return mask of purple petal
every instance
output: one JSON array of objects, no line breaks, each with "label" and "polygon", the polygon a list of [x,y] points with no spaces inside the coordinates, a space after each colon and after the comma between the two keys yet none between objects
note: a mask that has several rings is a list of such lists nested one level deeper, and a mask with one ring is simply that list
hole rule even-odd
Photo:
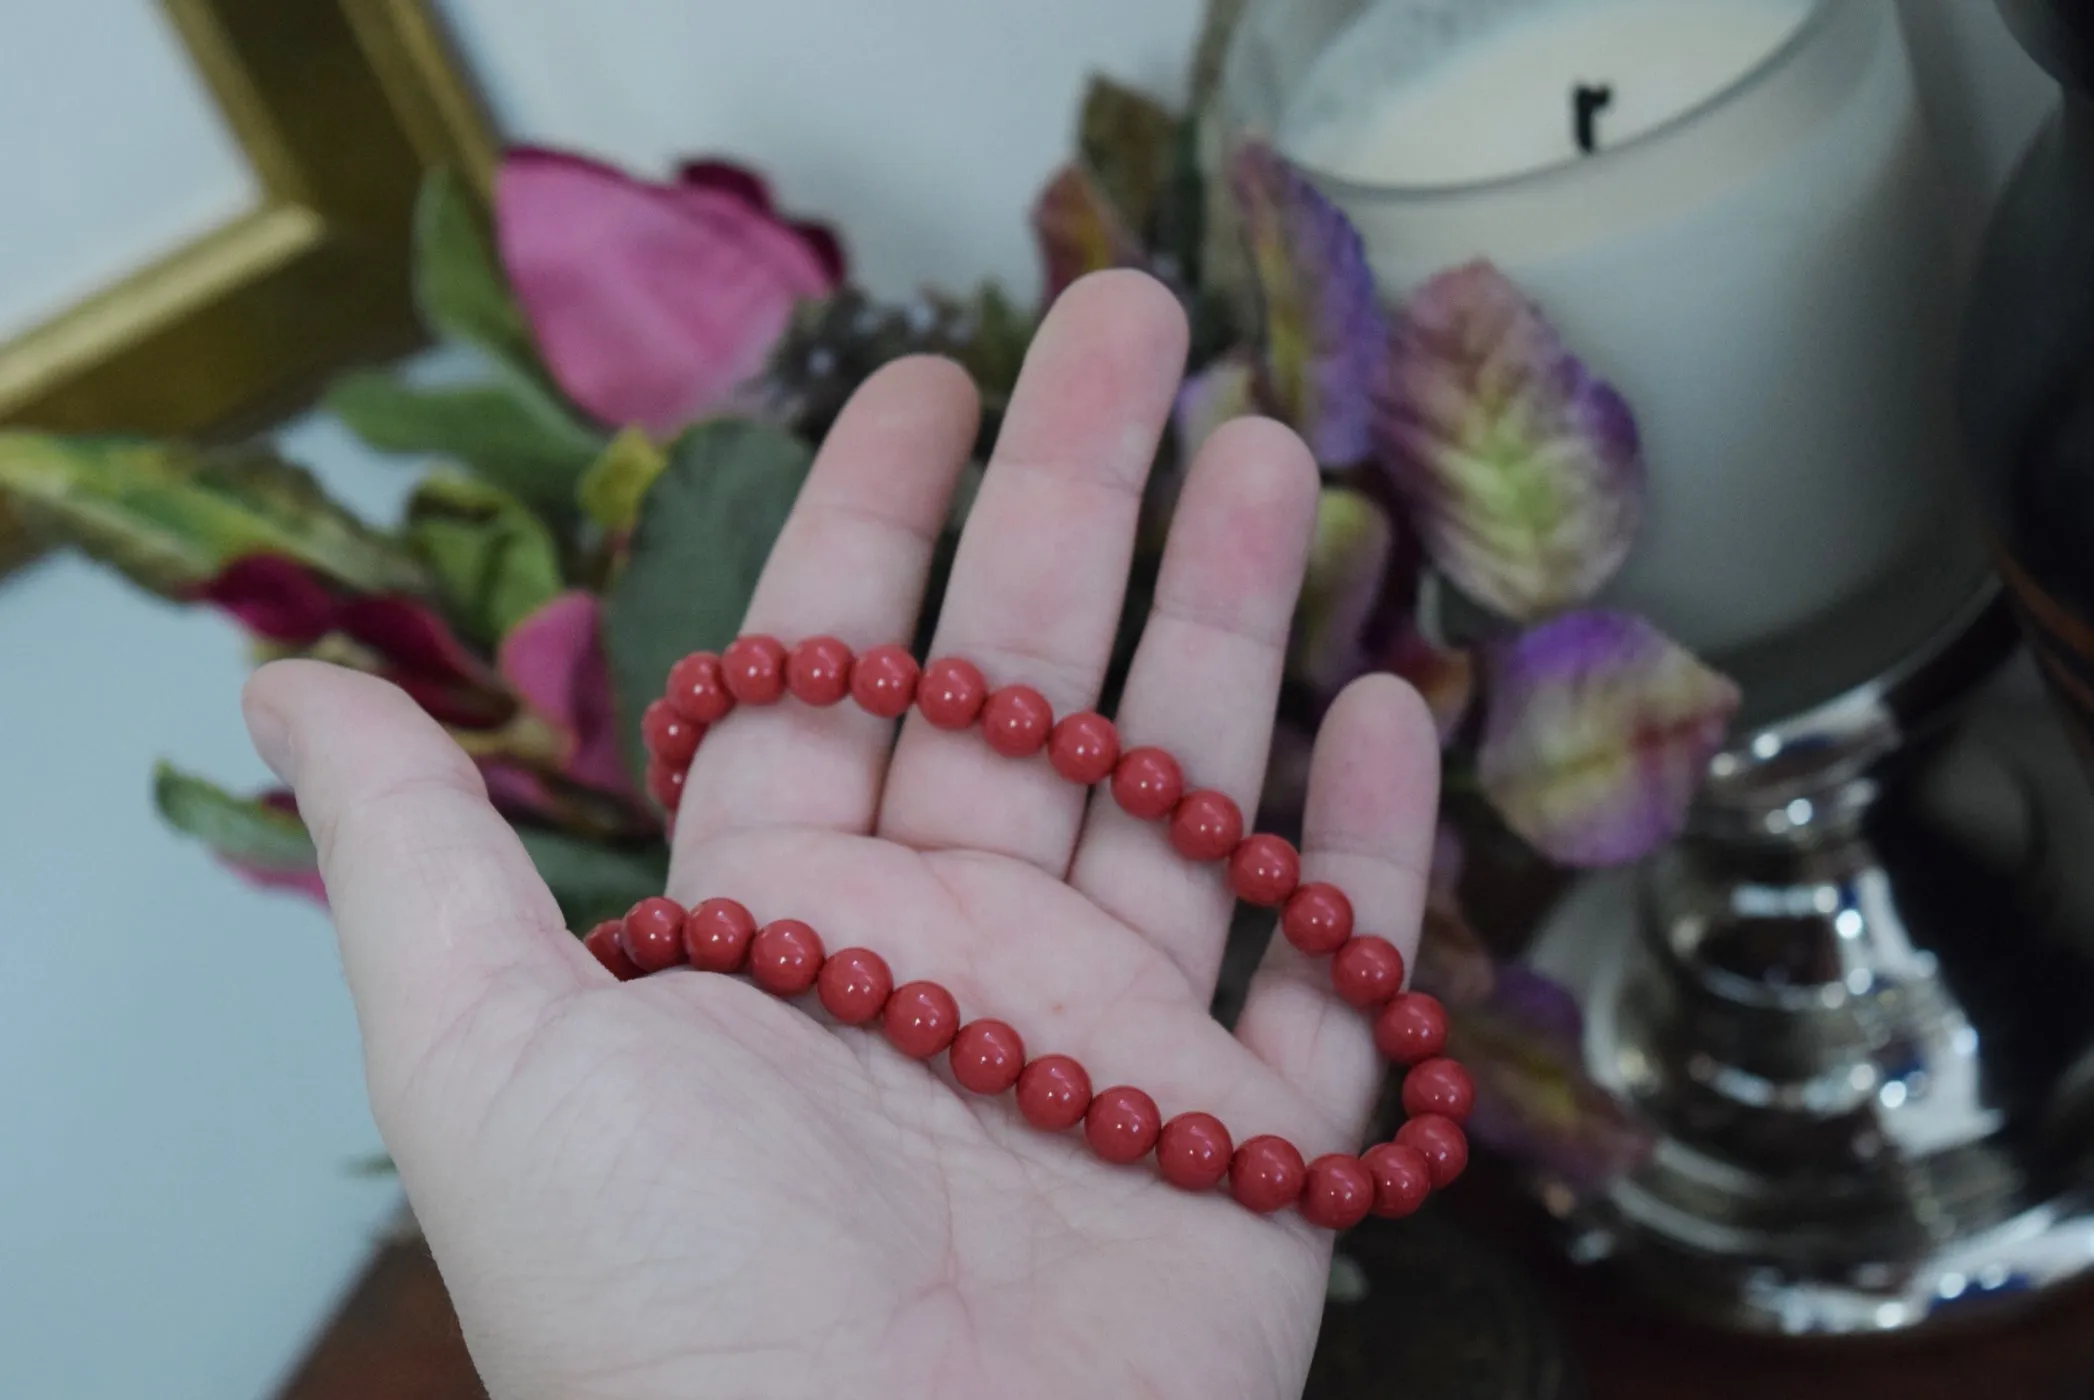
[{"label": "purple petal", "polygon": [[1597,867],[1634,861],[1678,833],[1739,700],[1738,688],[1639,618],[1607,611],[1574,612],[1517,637],[1490,655],[1489,699],[1477,767],[1483,790],[1515,832],[1564,865]]},{"label": "purple petal", "polygon": [[1441,647],[1426,637],[1411,619],[1400,624],[1378,654],[1378,667],[1406,679],[1419,693],[1432,713],[1442,746],[1452,741],[1468,714],[1475,694],[1475,665],[1471,652]]},{"label": "purple petal", "polygon": [[1372,447],[1373,387],[1385,353],[1385,324],[1359,234],[1348,219],[1293,166],[1263,144],[1249,143],[1238,148],[1231,163],[1231,183],[1258,299],[1262,373],[1267,397],[1304,438],[1319,462],[1336,467],[1365,459]]},{"label": "purple petal", "polygon": [[1466,917],[1459,891],[1464,853],[1458,832],[1443,820],[1437,830],[1420,943],[1413,975],[1413,986],[1456,1008],[1478,1005],[1492,996],[1498,984],[1497,964]]},{"label": "purple petal", "polygon": [[1051,300],[1082,276],[1109,268],[1139,266],[1146,260],[1139,240],[1112,207],[1094,178],[1080,166],[1070,164],[1054,174],[1035,203],[1031,219],[1045,267],[1047,299]]},{"label": "purple petal", "polygon": [[1531,620],[1587,600],[1616,572],[1628,553],[1643,510],[1644,470],[1635,422],[1623,398],[1573,357],[1541,313],[1492,265],[1481,262],[1437,276],[1420,289],[1394,320],[1377,399],[1376,433],[1378,461],[1406,502],[1432,561],[1478,602],[1516,620]]},{"label": "purple petal", "polygon": [[514,627],[501,643],[498,669],[530,707],[562,733],[569,753],[562,770],[578,782],[606,792],[625,793],[631,789],[618,745],[608,666],[601,646],[599,601],[593,594],[572,591],[552,599]]},{"label": "purple petal", "polygon": [[607,166],[563,153],[527,149],[510,153],[499,170],[495,221],[503,264],[548,366],[562,389],[581,407],[606,424],[640,426],[668,438],[759,370],[802,299],[824,296],[837,285],[832,248],[813,245],[794,226],[752,203],[750,181],[725,181],[716,165],[700,167],[700,178],[669,186],[639,182]]},{"label": "purple petal", "polygon": [[1576,1004],[1564,990],[1523,966],[1502,966],[1496,990],[1487,1003],[1451,1011],[1449,1051],[1469,1069],[1477,1084],[1476,1106],[1467,1125],[1473,1138],[1501,1153],[1553,1172],[1576,1189],[1591,1192],[1640,1165],[1654,1145],[1652,1130],[1625,1104],[1605,1091],[1586,1074],[1578,1033]]},{"label": "purple petal", "polygon": [[1175,401],[1172,417],[1180,464],[1189,464],[1209,436],[1226,422],[1258,412],[1255,366],[1243,355],[1233,353],[1217,360],[1185,381]]}]

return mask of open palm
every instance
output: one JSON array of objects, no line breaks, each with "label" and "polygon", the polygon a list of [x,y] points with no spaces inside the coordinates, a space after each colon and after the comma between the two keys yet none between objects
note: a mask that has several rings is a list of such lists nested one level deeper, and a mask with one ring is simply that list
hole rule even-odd
[{"label": "open palm", "polygon": [[[618,985],[579,947],[465,758],[408,699],[379,682],[305,662],[259,672],[248,697],[258,747],[292,783],[315,833],[363,1031],[373,1105],[493,1396],[1286,1396],[1300,1392],[1320,1316],[1329,1239],[1290,1214],[1267,1218],[1091,1157],[1079,1137],[1028,1128],[1009,1101],[960,1093],[942,1064],[907,1060],[873,1032],[840,1029],[734,979],[685,971]],[[1138,1083],[1170,1113],[1205,1108],[1242,1139],[1272,1131],[1313,1152],[1354,1149],[1378,1076],[1365,1022],[1330,998],[1323,975],[1276,940],[1233,1036],[1207,1016],[1231,906],[1218,869],[1184,863],[1160,831],[1064,783],[1042,759],[999,759],[978,737],[792,704],[733,714],[705,739],[677,823],[671,896],[738,898],[762,920],[791,917],[952,989],[966,1017],[995,1016],[1019,1028],[1030,1052],[1074,1054],[1099,1085]],[[1091,277],[1063,296],[1036,340],[956,560],[934,650],[975,660],[994,685],[1025,681],[1066,713],[1096,702],[1121,607],[1143,483],[1185,359],[1185,326],[1171,297],[1137,273]],[[1318,483],[1304,448],[1284,428],[1247,420],[1216,433],[1189,472],[1118,719],[1127,742],[1171,748],[1193,779],[1255,809]],[[972,388],[954,366],[923,358],[890,365],[860,391],[826,443],[753,599],[747,628],[793,639],[828,632],[861,649],[912,634],[933,545],[976,425]],[[1435,793],[1435,741],[1421,705],[1398,681],[1375,677],[1339,699],[1317,744],[1306,823],[1303,871],[1347,889],[1365,926],[1414,948]]]}]

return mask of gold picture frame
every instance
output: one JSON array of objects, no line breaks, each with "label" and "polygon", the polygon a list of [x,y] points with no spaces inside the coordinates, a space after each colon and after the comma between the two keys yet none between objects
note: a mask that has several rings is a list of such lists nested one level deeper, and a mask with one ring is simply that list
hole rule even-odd
[{"label": "gold picture frame", "polygon": [[354,360],[409,350],[419,337],[410,297],[409,242],[413,203],[422,174],[435,165],[451,166],[484,192],[498,149],[489,124],[427,0],[160,0],[263,191],[259,205],[9,341],[0,342],[0,422],[58,431],[212,436],[254,428],[304,401],[333,373]]}]

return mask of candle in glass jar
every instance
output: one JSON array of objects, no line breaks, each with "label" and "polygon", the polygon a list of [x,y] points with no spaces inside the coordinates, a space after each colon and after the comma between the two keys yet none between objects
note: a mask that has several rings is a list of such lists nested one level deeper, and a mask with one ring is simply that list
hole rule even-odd
[{"label": "candle in glass jar", "polygon": [[1436,271],[1488,256],[1534,298],[1580,354],[1629,398],[1642,429],[1651,489],[1645,531],[1606,600],[1646,613],[1687,644],[1717,657],[1794,635],[1923,561],[1957,525],[1949,400],[1954,288],[1937,172],[1923,140],[1913,75],[1890,4],[1866,0],[1385,0],[1364,8],[1306,69],[1277,124],[1280,147],[1317,177],[1358,225],[1384,293],[1397,300]]}]

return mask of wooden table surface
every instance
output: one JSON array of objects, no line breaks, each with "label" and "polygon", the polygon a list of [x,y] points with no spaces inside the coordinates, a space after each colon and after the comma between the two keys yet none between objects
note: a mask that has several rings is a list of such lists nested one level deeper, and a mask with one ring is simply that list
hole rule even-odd
[{"label": "wooden table surface", "polygon": [[[1869,1400],[1877,1396],[1906,1400],[2084,1400],[2094,1396],[2094,1291],[2079,1290],[1987,1330],[1899,1342],[1769,1343],[1710,1334],[1661,1321],[1589,1280],[1543,1260],[1517,1266],[1557,1325],[1563,1354],[1554,1361],[1554,1394],[1569,1400]],[[484,1395],[466,1352],[443,1285],[425,1249],[415,1242],[386,1245],[280,1400],[480,1400]],[[1408,1400],[1443,1400],[1479,1392],[1432,1366],[1447,1348],[1440,1338],[1413,1338],[1411,1353],[1389,1339],[1403,1328],[1334,1303],[1307,1400],[1353,1400],[1401,1395]],[[1488,1341],[1494,1356],[1533,1342],[1501,1338]],[[1553,1369],[1546,1359],[1516,1368],[1529,1377]],[[1425,1376],[1410,1363],[1429,1357]]]}]

